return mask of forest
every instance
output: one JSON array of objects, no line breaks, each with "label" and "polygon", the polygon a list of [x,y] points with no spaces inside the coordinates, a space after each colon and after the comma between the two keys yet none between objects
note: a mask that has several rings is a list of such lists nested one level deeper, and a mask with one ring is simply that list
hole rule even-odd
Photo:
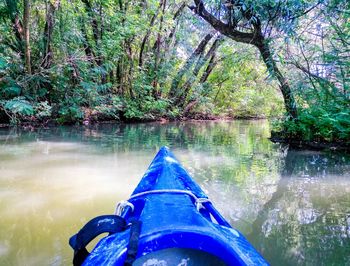
[{"label": "forest", "polygon": [[9,124],[34,123],[85,124],[109,120],[130,122],[137,121],[230,118],[269,118],[272,122],[272,129],[276,138],[300,141],[350,144],[350,2],[346,0],[178,0],[75,0],[0,0],[0,123]]}]

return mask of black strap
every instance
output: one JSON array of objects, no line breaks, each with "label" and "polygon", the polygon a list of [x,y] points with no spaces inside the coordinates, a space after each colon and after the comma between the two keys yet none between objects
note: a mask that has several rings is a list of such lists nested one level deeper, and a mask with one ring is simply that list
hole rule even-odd
[{"label": "black strap", "polygon": [[86,249],[86,247],[94,238],[103,233],[107,233],[112,234],[125,230],[126,226],[126,222],[122,217],[115,215],[102,215],[91,220],[86,224],[84,226],[78,233],[70,238],[69,243],[74,250],[73,266],[80,266],[84,261],[89,254],[89,253]]},{"label": "black strap", "polygon": [[137,255],[139,239],[141,228],[141,221],[136,220],[132,220],[134,221],[131,221],[130,235],[128,248],[127,251],[127,255],[126,259],[124,263],[124,266],[132,266],[132,264],[135,260]]}]

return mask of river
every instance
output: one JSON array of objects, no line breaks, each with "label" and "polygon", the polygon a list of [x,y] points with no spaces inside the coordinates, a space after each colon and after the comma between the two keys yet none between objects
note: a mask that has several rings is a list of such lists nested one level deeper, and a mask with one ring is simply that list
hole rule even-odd
[{"label": "river", "polygon": [[222,213],[234,227],[241,231],[272,265],[350,265],[350,156],[345,154],[291,149],[283,145],[269,142],[269,124],[265,121],[232,121],[224,122],[153,123],[118,125],[107,124],[90,127],[56,127],[36,130],[0,129],[0,265],[70,265],[73,254],[68,244],[69,237],[79,230],[82,225],[95,216],[113,213],[116,203],[129,197],[159,148],[164,145],[168,145]]}]

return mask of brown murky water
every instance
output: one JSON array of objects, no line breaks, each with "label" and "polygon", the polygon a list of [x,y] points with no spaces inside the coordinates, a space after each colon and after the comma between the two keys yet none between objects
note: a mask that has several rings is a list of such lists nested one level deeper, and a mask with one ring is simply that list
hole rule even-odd
[{"label": "brown murky water", "polygon": [[162,124],[102,125],[91,128],[77,127],[60,127],[37,130],[33,132],[0,129],[0,265],[69,265],[73,256],[67,241],[85,222],[98,215],[112,213],[117,202],[128,197],[162,144],[170,147],[232,225],[241,231],[272,265],[350,265],[350,155],[341,154],[291,150],[284,146],[273,144],[268,140],[269,130],[267,121],[234,121],[229,122],[177,123]]}]

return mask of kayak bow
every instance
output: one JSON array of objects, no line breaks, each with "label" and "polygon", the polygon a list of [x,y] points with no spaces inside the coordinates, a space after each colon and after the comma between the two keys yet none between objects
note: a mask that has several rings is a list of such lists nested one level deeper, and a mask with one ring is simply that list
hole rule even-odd
[{"label": "kayak bow", "polygon": [[[90,254],[86,252],[80,262],[74,264],[93,265],[194,265],[269,265],[245,238],[242,234],[233,228],[215,208],[201,188],[193,180],[167,147],[162,147],[154,159],[128,201],[119,204],[117,212],[121,217],[102,216],[88,224],[76,235],[71,238],[70,243],[77,253],[83,249],[88,242],[102,231],[111,233],[110,235],[101,239]],[[107,223],[109,230],[101,230]],[[97,233],[91,231],[97,229]]]}]

